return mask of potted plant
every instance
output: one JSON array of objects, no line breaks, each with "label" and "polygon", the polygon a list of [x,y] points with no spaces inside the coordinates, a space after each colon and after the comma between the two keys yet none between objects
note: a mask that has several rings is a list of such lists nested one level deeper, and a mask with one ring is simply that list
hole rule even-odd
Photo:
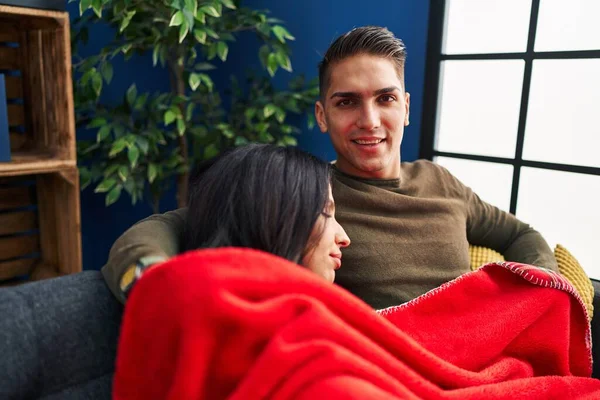
[{"label": "potted plant", "polygon": [[[270,79],[280,69],[292,72],[288,42],[295,39],[277,19],[267,17],[267,12],[242,7],[239,0],[78,0],[81,17],[73,24],[73,34],[76,118],[78,127],[96,130],[96,140],[78,141],[82,189],[94,183],[96,192],[105,194],[107,206],[118,200],[124,189],[134,204],[150,192],[154,211],[158,211],[160,198],[176,177],[178,206],[184,206],[187,199],[187,184],[190,166],[199,160],[211,158],[225,148],[255,142],[295,145],[299,129],[287,122],[290,113],[307,113],[310,127],[314,124],[310,110],[318,93],[317,81],[305,82],[301,75],[291,80],[287,90],[277,90]],[[128,88],[120,105],[103,104],[100,96],[104,86],[110,83],[114,74],[112,60],[123,55],[127,61],[133,54],[151,52],[153,66],[167,69],[170,80],[170,91],[162,93],[140,93],[134,83]],[[258,74],[249,75],[245,89],[233,77],[231,88],[231,104],[224,104],[210,74],[230,58],[229,45],[240,33],[249,31],[259,36],[262,45],[256,51],[270,77]],[[87,40],[88,28],[93,22],[108,23],[116,32],[110,43],[97,54],[86,58],[77,57],[77,44]]]}]

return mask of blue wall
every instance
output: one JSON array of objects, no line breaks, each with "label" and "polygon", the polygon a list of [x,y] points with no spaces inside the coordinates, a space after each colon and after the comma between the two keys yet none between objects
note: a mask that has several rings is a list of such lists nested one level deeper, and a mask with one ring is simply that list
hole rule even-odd
[{"label": "blue wall", "polygon": [[[277,85],[285,85],[288,79],[296,74],[301,73],[311,78],[317,75],[317,65],[328,46],[337,36],[357,26],[368,25],[386,26],[405,42],[408,52],[405,77],[407,89],[411,94],[411,125],[406,129],[402,149],[402,159],[408,161],[416,159],[418,155],[425,63],[429,0],[384,0],[375,4],[357,0],[333,1],[306,0],[302,2],[274,0],[247,0],[243,3],[250,8],[271,10],[271,16],[284,20],[287,28],[297,39],[291,43],[294,74],[279,70],[275,78]],[[115,204],[108,208],[104,207],[104,196],[95,194],[88,188],[81,196],[83,255],[84,269],[99,269],[107,259],[109,249],[118,236],[135,222],[151,214],[151,207],[146,204],[131,205],[128,197],[124,196]],[[134,57],[128,62],[115,63],[115,77],[113,83],[105,90],[104,97],[109,100],[121,97],[130,83],[135,82],[140,91],[167,90],[168,78],[165,70],[151,68],[151,56]],[[247,68],[260,69],[257,53],[259,43],[252,34],[244,35],[230,49],[228,62],[213,76],[217,88],[224,89],[229,83],[229,76],[233,74],[241,78]],[[297,124],[304,131],[299,138],[300,147],[326,160],[334,160],[335,154],[327,136],[316,129],[308,131],[304,120],[298,117]],[[90,43],[81,53],[85,55],[94,54],[113,34],[105,27],[95,26],[90,30]],[[173,192],[161,202],[161,210],[166,211],[176,207]],[[78,15],[77,3],[70,3],[68,9],[73,19]],[[82,137],[85,132],[77,132]]]}]

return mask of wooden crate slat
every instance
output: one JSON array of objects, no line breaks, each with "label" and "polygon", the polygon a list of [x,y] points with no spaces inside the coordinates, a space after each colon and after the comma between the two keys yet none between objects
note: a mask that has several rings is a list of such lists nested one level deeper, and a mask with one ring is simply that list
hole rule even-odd
[{"label": "wooden crate slat", "polygon": [[75,273],[81,271],[81,225],[79,212],[63,212],[67,210],[79,210],[79,179],[77,166],[59,173],[37,175],[37,189],[39,224],[40,238],[41,236],[42,261],[49,265],[57,266],[61,274]]},{"label": "wooden crate slat", "polygon": [[2,43],[13,42],[11,43],[19,42],[19,35],[17,30],[11,27],[7,27],[0,30],[0,43]]},{"label": "wooden crate slat", "polygon": [[9,135],[10,146],[11,152],[15,152],[25,148],[28,142],[28,139],[26,134],[20,132],[18,133],[14,132],[10,132]]},{"label": "wooden crate slat", "polygon": [[0,280],[5,280],[13,278],[18,276],[27,275],[31,273],[35,266],[40,260],[36,258],[23,258],[25,259],[20,259],[8,261],[0,261]]},{"label": "wooden crate slat", "polygon": [[0,238],[0,260],[5,260],[24,256],[41,251],[40,250],[40,237],[37,235],[30,235],[26,236],[17,236]]},{"label": "wooden crate slat", "polygon": [[19,60],[20,60],[19,48],[15,47],[0,47],[0,69],[11,70],[16,70],[20,69],[20,64]]},{"label": "wooden crate slat", "polygon": [[6,95],[7,99],[20,99],[23,97],[22,80],[21,76],[5,76]]},{"label": "wooden crate slat", "polygon": [[33,30],[34,29],[46,29],[50,30],[57,29],[69,24],[68,13],[61,11],[55,11],[30,8],[0,5],[0,27],[4,24],[10,25],[10,24],[18,26],[23,29]]},{"label": "wooden crate slat", "polygon": [[4,188],[0,187],[0,210],[3,210],[30,206],[34,204],[34,199],[32,195],[32,190],[30,186],[23,186],[19,187],[12,187]]},{"label": "wooden crate slat", "polygon": [[25,113],[24,108],[22,104],[8,104],[7,106],[9,126],[21,126],[25,124]]},{"label": "wooden crate slat", "polygon": [[17,212],[0,213],[0,235],[5,235],[25,232],[33,230],[37,228],[37,219],[35,211],[19,211]]}]

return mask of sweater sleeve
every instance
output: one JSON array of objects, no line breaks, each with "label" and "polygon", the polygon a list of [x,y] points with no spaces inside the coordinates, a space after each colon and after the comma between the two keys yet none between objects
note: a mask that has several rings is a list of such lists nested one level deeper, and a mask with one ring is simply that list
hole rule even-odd
[{"label": "sweater sleeve", "polygon": [[557,262],[549,246],[540,233],[527,224],[519,220],[515,216],[481,200],[472,190],[458,182],[463,188],[467,206],[467,238],[470,244],[491,248],[503,254],[506,260],[524,263],[539,266],[558,271]]},{"label": "sweater sleeve", "polygon": [[158,256],[168,258],[175,256],[180,252],[181,240],[185,226],[185,219],[187,215],[187,209],[184,208],[162,214],[155,214],[136,223],[118,238],[111,248],[108,260],[101,271],[112,293],[124,304],[125,298],[120,288],[120,281],[127,268],[142,257],[151,256]]},{"label": "sweater sleeve", "polygon": [[558,266],[552,251],[542,235],[530,226],[516,218],[513,214],[508,213],[480,199],[474,191],[461,182],[443,167],[438,166],[442,172],[442,180],[447,186],[447,195],[463,199],[466,208],[467,224],[467,239],[470,244],[490,248],[502,254],[506,260],[544,267],[558,272]]}]

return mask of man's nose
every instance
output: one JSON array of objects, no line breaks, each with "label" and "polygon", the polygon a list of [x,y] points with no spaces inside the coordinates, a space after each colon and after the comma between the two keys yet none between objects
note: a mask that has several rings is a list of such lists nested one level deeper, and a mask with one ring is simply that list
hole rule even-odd
[{"label": "man's nose", "polygon": [[361,109],[361,114],[357,122],[357,127],[364,130],[371,131],[377,129],[380,125],[380,118],[379,111],[375,105],[367,101]]}]

